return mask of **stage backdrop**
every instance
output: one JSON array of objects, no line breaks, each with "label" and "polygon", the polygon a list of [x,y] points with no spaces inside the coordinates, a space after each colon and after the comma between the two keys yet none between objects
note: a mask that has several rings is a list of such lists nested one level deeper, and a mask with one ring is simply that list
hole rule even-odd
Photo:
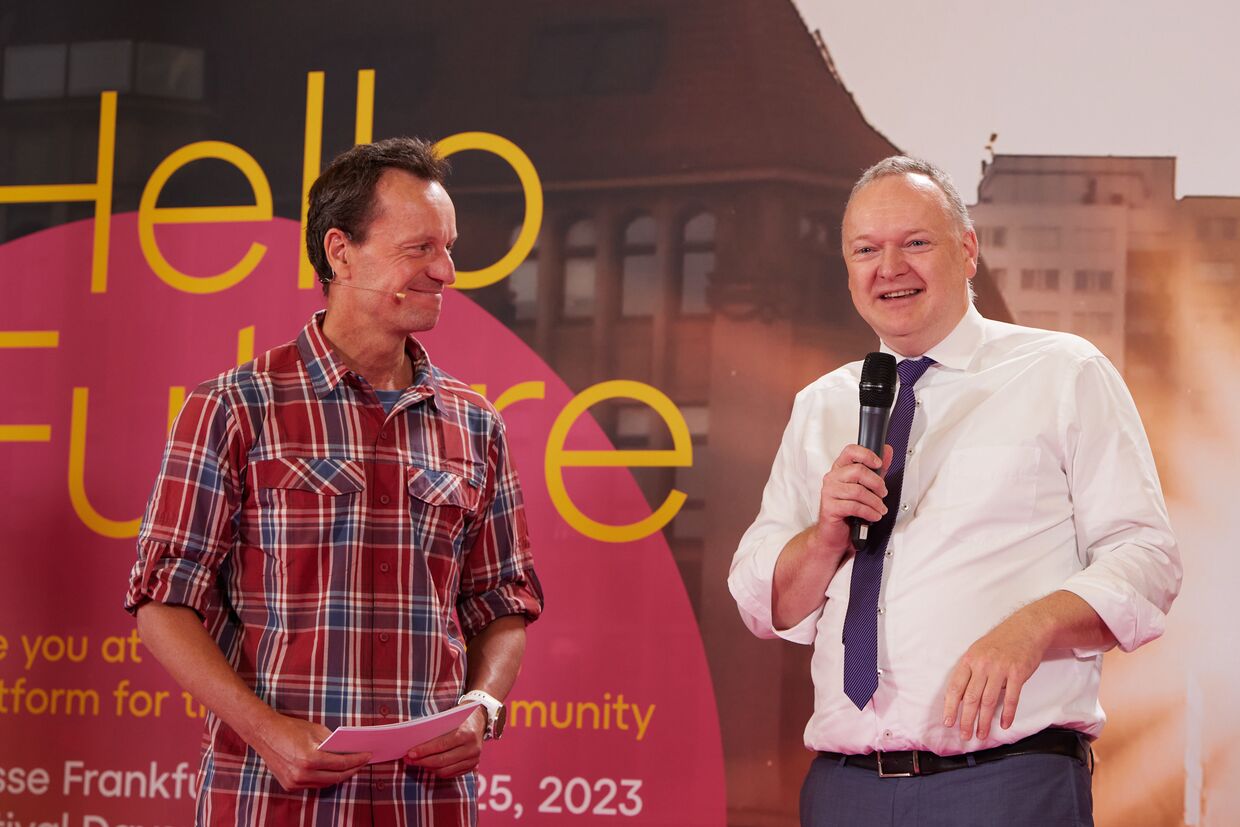
[{"label": "stage backdrop", "polygon": [[[0,825],[188,825],[204,710],[151,660],[121,606],[138,526],[172,416],[194,385],[293,337],[323,301],[302,251],[305,191],[325,162],[353,143],[402,133],[430,137],[450,159],[461,233],[458,282],[425,344],[434,362],[478,388],[505,415],[548,609],[532,632],[505,739],[486,747],[479,775],[484,824],[793,825],[797,790],[809,758],[800,741],[811,704],[807,649],[748,637],[723,582],[736,542],[753,515],[795,392],[817,376],[874,348],[874,336],[852,313],[836,242],[844,197],[859,170],[898,149],[865,121],[819,40],[786,0],[715,0],[493,3],[252,4],[228,0],[188,7],[104,0],[89,7],[53,0],[0,13],[0,273],[5,299],[0,315],[0,514]],[[986,260],[976,284],[983,313],[1092,336],[1122,368],[1147,419],[1182,540],[1189,580],[1167,637],[1136,655],[1108,658],[1103,700],[1112,718],[1099,748],[1099,825],[1225,824],[1240,818],[1229,739],[1240,727],[1226,689],[1240,674],[1225,631],[1238,531],[1223,467],[1240,442],[1222,385],[1199,356],[1235,347],[1239,208],[1232,199],[1175,199],[1173,159],[997,158],[988,166],[977,211]]]}]

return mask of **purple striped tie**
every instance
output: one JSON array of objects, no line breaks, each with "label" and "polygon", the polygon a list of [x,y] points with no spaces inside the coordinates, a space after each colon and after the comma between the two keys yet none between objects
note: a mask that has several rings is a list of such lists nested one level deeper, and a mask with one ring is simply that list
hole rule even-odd
[{"label": "purple striped tie", "polygon": [[885,552],[899,508],[907,445],[915,406],[914,386],[934,361],[925,356],[921,359],[901,361],[897,369],[900,381],[899,393],[890,418],[886,441],[893,448],[893,459],[885,477],[888,493],[883,502],[888,510],[882,519],[871,526],[866,550],[856,554],[851,578],[849,600],[843,630],[845,651],[843,686],[846,694],[860,710],[869,702],[878,686],[877,653],[877,615]]}]

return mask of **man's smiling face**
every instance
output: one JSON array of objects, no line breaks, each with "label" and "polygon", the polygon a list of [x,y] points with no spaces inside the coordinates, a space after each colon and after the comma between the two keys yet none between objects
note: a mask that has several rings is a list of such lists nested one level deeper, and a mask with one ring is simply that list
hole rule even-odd
[{"label": "man's smiling face", "polygon": [[842,238],[852,300],[859,314],[889,346],[904,356],[920,356],[948,335],[966,312],[969,301],[968,280],[976,273],[978,248],[975,232],[962,226],[949,207],[946,197],[932,180],[918,173],[882,177],[864,186],[853,197],[844,216]]}]

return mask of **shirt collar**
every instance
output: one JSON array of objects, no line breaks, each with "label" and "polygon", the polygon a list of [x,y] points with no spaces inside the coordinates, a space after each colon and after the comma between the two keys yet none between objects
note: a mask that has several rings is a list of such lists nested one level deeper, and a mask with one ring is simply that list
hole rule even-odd
[{"label": "shirt collar", "polygon": [[[353,373],[337,356],[322,331],[322,324],[326,311],[320,310],[315,313],[299,335],[297,345],[317,397],[322,398],[332,393],[344,378]],[[421,391],[421,395],[435,401],[440,389],[440,384],[437,373],[422,345],[411,335],[407,338],[406,348],[413,362],[413,379],[410,389]]]},{"label": "shirt collar", "polygon": [[[964,316],[947,336],[922,354],[931,358],[940,365],[950,369],[959,370],[966,370],[983,342],[985,320],[970,301]],[[896,352],[884,342],[880,342],[882,352],[890,353],[899,360],[907,358]]]}]

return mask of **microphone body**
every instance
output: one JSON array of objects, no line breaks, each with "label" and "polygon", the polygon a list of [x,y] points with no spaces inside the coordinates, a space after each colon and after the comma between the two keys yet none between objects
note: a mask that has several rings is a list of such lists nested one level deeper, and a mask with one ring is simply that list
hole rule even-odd
[{"label": "microphone body", "polygon": [[[895,357],[878,351],[868,354],[863,364],[860,386],[860,407],[858,444],[872,451],[882,459],[891,407],[894,401],[897,374]],[[848,521],[851,527],[850,538],[853,548],[859,552],[865,550],[868,542],[870,523],[852,516]]]}]

